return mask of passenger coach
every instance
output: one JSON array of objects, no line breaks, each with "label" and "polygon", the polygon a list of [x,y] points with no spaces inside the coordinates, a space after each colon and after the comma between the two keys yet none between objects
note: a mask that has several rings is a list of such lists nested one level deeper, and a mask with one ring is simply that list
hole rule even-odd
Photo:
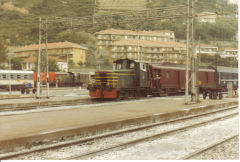
[{"label": "passenger coach", "polygon": [[27,85],[29,87],[33,87],[34,83],[33,78],[33,71],[29,71],[13,70],[0,70],[0,89],[4,89],[8,90],[9,89],[9,85],[11,85],[12,89],[15,90],[22,90],[25,86],[23,85]]}]

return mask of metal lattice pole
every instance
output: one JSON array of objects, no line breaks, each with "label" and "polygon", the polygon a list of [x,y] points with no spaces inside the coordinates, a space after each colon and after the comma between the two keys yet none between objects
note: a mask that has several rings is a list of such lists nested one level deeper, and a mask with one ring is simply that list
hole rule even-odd
[{"label": "metal lattice pole", "polygon": [[39,49],[38,54],[38,60],[37,75],[37,93],[36,98],[40,98],[40,90],[41,92],[40,87],[41,89],[40,84],[40,77],[41,69],[40,71],[41,65],[41,33],[42,21],[40,16],[39,23],[39,47],[38,51]]},{"label": "metal lattice pole", "polygon": [[186,59],[185,63],[186,67],[185,72],[186,72],[185,77],[186,75],[185,84],[185,104],[188,104],[189,102],[188,96],[189,86],[188,88],[189,82],[189,32],[190,24],[189,20],[190,16],[190,0],[188,0],[187,16],[187,39],[186,54]]},{"label": "metal lattice pole", "polygon": [[46,18],[46,27],[45,25],[46,29],[46,32],[45,30],[46,34],[46,71],[47,85],[47,97],[48,99],[50,95],[49,94],[49,69],[48,54],[48,37],[47,28],[47,24],[48,22]]}]

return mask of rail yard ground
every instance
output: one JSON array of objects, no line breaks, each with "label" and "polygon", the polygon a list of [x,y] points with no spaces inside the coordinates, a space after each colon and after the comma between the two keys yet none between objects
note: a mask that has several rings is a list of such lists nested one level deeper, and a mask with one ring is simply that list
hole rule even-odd
[{"label": "rail yard ground", "polygon": [[[223,98],[223,100],[205,100],[201,99],[201,103],[185,105],[184,102],[184,96],[174,96],[150,98],[150,97],[136,100],[132,100],[97,102],[92,102],[88,96],[88,91],[84,89],[74,88],[69,89],[67,88],[58,89],[52,89],[50,99],[42,99],[36,100],[35,98],[5,99],[0,100],[1,118],[0,123],[1,127],[0,142],[1,153],[0,158],[3,159],[7,159],[8,155],[16,153],[20,151],[27,150],[35,149],[39,147],[48,147],[48,145],[57,145],[62,142],[67,142],[73,140],[89,138],[125,129],[142,126],[146,124],[151,124],[176,119],[178,118],[210,111],[229,106],[238,105],[238,98]],[[128,154],[127,158],[134,159],[136,153],[133,153],[134,157]],[[229,153],[234,153],[234,155],[238,155],[238,149]],[[29,159],[42,159],[42,158],[36,156]],[[102,156],[94,158],[97,159],[106,159]],[[22,159],[22,157],[16,157],[13,159]],[[121,159],[124,155],[122,154],[118,157]],[[168,159],[172,157],[170,155],[169,158],[165,157],[163,159]],[[29,109],[23,107],[27,107],[33,106]],[[156,157],[156,159],[162,159],[161,157]],[[1,92],[3,97],[5,92]],[[206,154],[203,158],[207,159]],[[47,159],[50,157],[45,157],[43,159]],[[60,157],[56,157],[56,159],[61,159]],[[6,109],[7,104],[8,102],[8,108]],[[234,156],[235,159],[239,157]],[[235,142],[239,143],[236,139]]]}]

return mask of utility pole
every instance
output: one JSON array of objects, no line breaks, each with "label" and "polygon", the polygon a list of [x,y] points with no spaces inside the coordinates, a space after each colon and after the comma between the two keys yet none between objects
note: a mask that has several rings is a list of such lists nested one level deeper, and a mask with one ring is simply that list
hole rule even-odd
[{"label": "utility pole", "polygon": [[45,48],[46,52],[46,71],[47,85],[47,97],[48,99],[50,95],[49,94],[49,69],[48,54],[48,37],[47,28],[47,24],[48,22],[46,17],[46,25],[45,23],[46,27],[45,25],[46,28],[45,33],[46,31],[46,50]]},{"label": "utility pole", "polygon": [[198,85],[198,60],[196,48],[195,43],[194,22],[195,15],[194,8],[194,0],[192,0],[192,12],[191,10],[192,14],[192,92],[193,96],[192,101],[195,103],[199,102]]},{"label": "utility pole", "polygon": [[37,76],[37,93],[36,98],[40,98],[40,90],[41,92],[40,87],[41,89],[40,84],[40,74],[41,70],[40,72],[41,64],[41,31],[42,21],[40,16],[39,23],[39,46],[38,57],[38,61]]},{"label": "utility pole", "polygon": [[196,53],[195,49],[194,34],[194,0],[191,0],[191,38],[190,36],[191,40],[190,39],[191,43],[191,87],[192,101],[196,103],[197,101],[197,95],[196,78]]},{"label": "utility pole", "polygon": [[140,51],[139,46],[139,31],[137,29],[138,41],[137,43],[138,45],[137,49],[138,47],[138,61],[140,61],[140,56],[139,49]]},{"label": "utility pole", "polygon": [[188,84],[189,86],[189,37],[190,21],[189,23],[190,15],[190,0],[188,0],[187,16],[187,41],[186,54],[186,58],[185,62],[186,66],[185,73],[186,71],[185,77],[186,75],[185,84],[185,104],[189,104],[188,93],[189,89]]},{"label": "utility pole", "polygon": [[93,6],[94,4],[93,9],[92,24],[94,25],[94,20],[95,10],[96,4],[96,0],[93,0],[94,2]]},{"label": "utility pole", "polygon": [[[11,86],[11,77],[12,75],[10,71],[9,76],[9,95],[13,94],[12,93]],[[11,56],[10,52],[8,56],[9,58],[9,69],[11,72]]]}]

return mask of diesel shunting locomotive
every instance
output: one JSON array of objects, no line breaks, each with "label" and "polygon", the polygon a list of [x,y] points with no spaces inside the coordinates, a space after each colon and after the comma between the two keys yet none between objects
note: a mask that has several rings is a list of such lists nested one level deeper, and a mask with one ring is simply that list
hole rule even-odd
[{"label": "diesel shunting locomotive", "polygon": [[[157,96],[166,96],[166,95],[183,93],[185,90],[185,68],[183,67],[165,66],[157,64],[153,64],[144,62],[140,62],[128,59],[121,59],[114,61],[114,70],[106,71],[98,71],[91,77],[95,81],[87,86],[91,97],[94,98],[99,98],[126,99],[130,97],[144,97],[148,95]],[[199,83],[200,91],[204,93],[205,96],[209,95],[209,99],[210,98],[216,99],[217,97],[222,98],[222,91],[221,87],[217,84],[216,79],[216,69],[199,69],[198,75],[199,77]]]}]

